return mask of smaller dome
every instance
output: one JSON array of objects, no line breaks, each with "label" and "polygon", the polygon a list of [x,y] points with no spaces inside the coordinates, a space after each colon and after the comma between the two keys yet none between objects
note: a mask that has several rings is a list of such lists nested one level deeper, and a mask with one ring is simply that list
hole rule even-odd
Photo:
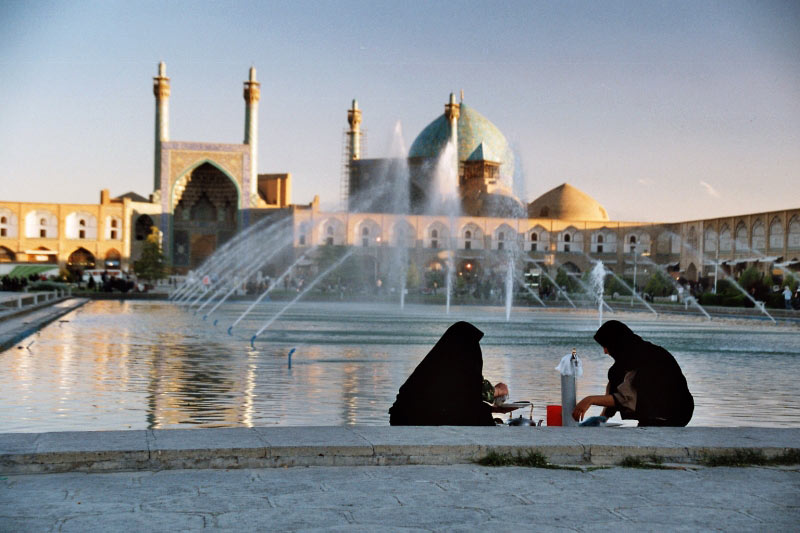
[{"label": "smaller dome", "polygon": [[568,220],[605,221],[609,220],[606,210],[594,199],[582,191],[568,184],[564,183],[540,196],[528,205],[528,217],[533,218],[546,218]]}]

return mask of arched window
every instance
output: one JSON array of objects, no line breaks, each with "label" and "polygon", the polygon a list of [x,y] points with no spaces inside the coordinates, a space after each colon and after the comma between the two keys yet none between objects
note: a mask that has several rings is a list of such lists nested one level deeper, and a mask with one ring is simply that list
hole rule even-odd
[{"label": "arched window", "polygon": [[365,227],[363,227],[361,232],[362,236],[362,246],[367,247],[369,246],[369,228]]},{"label": "arched window", "polygon": [[472,235],[471,231],[467,230],[465,232],[465,239],[471,239]]},{"label": "arched window", "polygon": [[751,230],[752,234],[752,249],[755,251],[761,252],[765,251],[766,244],[766,240],[764,224],[758,219],[753,225]]},{"label": "arched window", "polygon": [[0,246],[0,263],[5,262],[14,262],[16,259],[16,254],[10,249],[4,246]]},{"label": "arched window", "polygon": [[602,244],[604,241],[604,236],[602,234],[598,234],[597,238],[597,242],[600,244]]},{"label": "arched window", "polygon": [[333,245],[334,243],[334,229],[331,225],[326,228],[326,245]]},{"label": "arched window", "polygon": [[438,234],[439,236],[438,230],[434,229],[432,229],[430,233],[431,239],[431,248],[438,248]]},{"label": "arched window", "polygon": [[795,216],[789,221],[788,232],[788,238],[787,240],[788,248],[792,250],[800,250],[800,218]]},{"label": "arched window", "polygon": [[636,252],[637,244],[637,236],[635,235],[630,235],[628,239],[628,252],[630,253],[634,253]]},{"label": "arched window", "polygon": [[533,242],[537,242],[538,240],[538,235],[534,232],[532,232],[531,235],[531,241]]},{"label": "arched window", "polygon": [[564,235],[564,242],[568,242],[567,243],[571,242],[571,235],[568,233]]},{"label": "arched window", "polygon": [[739,252],[747,251],[749,249],[748,242],[748,234],[747,229],[744,223],[740,222],[736,227],[735,238],[735,243],[736,251]]},{"label": "arched window", "polygon": [[472,244],[471,240],[472,236],[472,232],[470,230],[466,230],[464,234],[465,241],[464,242],[464,247],[466,250],[470,250]]},{"label": "arched window", "polygon": [[782,250],[784,243],[784,230],[783,225],[778,217],[775,217],[772,221],[769,228],[769,248],[775,250]]},{"label": "arched window", "polygon": [[152,218],[148,215],[144,214],[139,216],[136,221],[135,226],[135,240],[142,241],[146,239],[151,233],[151,229],[154,225]]},{"label": "arched window", "polygon": [[704,235],[704,252],[716,252],[717,248],[717,235],[713,228],[709,227],[710,228],[706,228]]},{"label": "arched window", "polygon": [[721,252],[732,252],[732,244],[731,233],[729,228],[727,224],[722,226],[719,236],[719,247]]}]

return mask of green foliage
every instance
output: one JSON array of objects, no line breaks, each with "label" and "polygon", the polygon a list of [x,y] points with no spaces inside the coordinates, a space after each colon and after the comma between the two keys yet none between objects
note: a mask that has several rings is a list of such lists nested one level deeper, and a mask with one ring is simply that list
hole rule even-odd
[{"label": "green foliage", "polygon": [[539,279],[540,289],[541,292],[546,293],[550,291],[553,287],[553,285],[549,278],[542,274]]},{"label": "green foliage", "polygon": [[738,280],[739,285],[743,287],[746,291],[750,291],[753,288],[757,288],[761,283],[762,276],[758,269],[754,267],[750,267],[743,271]]},{"label": "green foliage", "polygon": [[[612,295],[616,293],[620,295],[630,295],[631,291],[621,282],[614,276],[608,275],[605,279],[605,295]],[[632,286],[632,280],[631,283]]]},{"label": "green foliage", "polygon": [[655,271],[650,277],[644,287],[644,292],[653,297],[660,296],[667,296],[673,293],[674,288],[671,279],[668,278],[667,274],[660,271]]},{"label": "green foliage", "polygon": [[712,467],[723,466],[743,467],[744,466],[778,466],[795,465],[800,464],[800,449],[789,449],[779,455],[772,457],[767,457],[761,450],[735,449],[730,452],[722,454],[706,454],[701,457],[699,462],[704,465]]},{"label": "green foliage", "polygon": [[438,288],[442,288],[444,285],[444,270],[430,270],[425,273],[425,283],[426,287],[433,287],[435,283]]},{"label": "green foliage", "polygon": [[577,467],[554,465],[548,462],[546,457],[540,452],[530,449],[525,454],[519,453],[515,456],[509,453],[502,453],[491,451],[484,457],[475,462],[483,466],[515,466],[539,468],[554,469],[577,470],[583,470]]},{"label": "green foliage", "polygon": [[578,284],[563,268],[559,268],[556,275],[555,279],[556,283],[559,287],[565,288],[566,292],[576,292],[578,288]]},{"label": "green foliage", "polygon": [[134,262],[134,271],[138,277],[150,281],[166,278],[167,271],[159,239],[158,229],[153,225],[150,234],[145,241],[140,259]]},{"label": "green foliage", "polygon": [[409,289],[414,289],[419,287],[421,281],[420,274],[415,262],[411,261],[408,266],[406,274],[406,287]]}]

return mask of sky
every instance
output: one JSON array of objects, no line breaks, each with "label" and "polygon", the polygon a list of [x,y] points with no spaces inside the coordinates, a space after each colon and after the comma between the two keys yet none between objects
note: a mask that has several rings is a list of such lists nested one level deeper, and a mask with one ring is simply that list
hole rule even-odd
[{"label": "sky", "polygon": [[349,103],[356,97],[363,113],[367,157],[388,156],[398,121],[406,144],[442,113],[450,92],[464,91],[464,101],[492,121],[506,136],[516,153],[523,199],[529,201],[566,181],[592,196],[606,208],[612,220],[677,221],[800,207],[800,1],[504,1],[327,1],[245,2],[223,1],[4,1],[0,2],[0,197],[3,201],[98,203],[100,189],[109,188],[113,197],[132,190],[146,197],[153,191],[154,105],[152,82],[159,61],[165,61],[171,82],[170,140],[242,143],[244,135],[243,83],[252,64],[262,85],[259,112],[259,173],[292,173],[292,203],[304,204],[317,195],[326,209],[339,206],[343,140]]}]

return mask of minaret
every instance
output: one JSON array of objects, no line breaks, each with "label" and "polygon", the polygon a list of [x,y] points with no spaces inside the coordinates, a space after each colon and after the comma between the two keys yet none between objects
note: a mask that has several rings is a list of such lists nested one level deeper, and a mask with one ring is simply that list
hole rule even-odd
[{"label": "minaret", "polygon": [[160,191],[161,187],[161,143],[169,140],[169,108],[170,80],[166,75],[166,65],[162,60],[159,64],[158,76],[153,78],[153,92],[156,99],[155,116],[155,129],[154,184],[154,191]]},{"label": "minaret", "polygon": [[252,65],[249,71],[249,80],[244,83],[244,89],[243,94],[246,105],[244,144],[250,145],[250,187],[249,193],[252,199],[258,194],[258,173],[257,166],[258,144],[258,102],[260,99],[260,83],[256,81],[256,69]]},{"label": "minaret", "polygon": [[457,148],[457,142],[458,141],[457,132],[457,122],[460,115],[460,105],[456,103],[455,97],[454,93],[450,93],[449,103],[445,105],[445,115],[450,124],[450,132],[451,140]]},{"label": "minaret", "polygon": [[361,134],[360,130],[361,116],[361,112],[358,106],[357,100],[353,99],[351,109],[349,109],[347,117],[350,128],[348,135],[350,138],[350,151],[349,156],[351,161],[360,159],[361,155],[360,140]]},{"label": "minaret", "polygon": [[445,115],[449,122],[450,126],[450,141],[453,145],[453,156],[455,160],[452,162],[456,175],[454,179],[457,184],[459,181],[459,175],[458,134],[458,119],[460,115],[460,104],[456,103],[455,94],[450,92],[449,103],[445,105]]}]

